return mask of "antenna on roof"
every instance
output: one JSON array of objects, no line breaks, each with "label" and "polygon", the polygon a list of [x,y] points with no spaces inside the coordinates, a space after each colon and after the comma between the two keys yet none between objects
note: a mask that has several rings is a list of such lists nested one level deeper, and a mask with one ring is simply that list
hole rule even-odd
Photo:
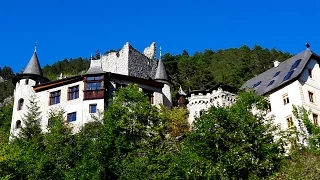
[{"label": "antenna on roof", "polygon": [[307,48],[308,50],[310,48],[310,44],[308,43],[305,44],[305,45]]},{"label": "antenna on roof", "polygon": [[92,54],[91,52],[90,60],[94,59],[93,58]]},{"label": "antenna on roof", "polygon": [[37,48],[37,42],[35,43],[34,52],[36,52]]}]

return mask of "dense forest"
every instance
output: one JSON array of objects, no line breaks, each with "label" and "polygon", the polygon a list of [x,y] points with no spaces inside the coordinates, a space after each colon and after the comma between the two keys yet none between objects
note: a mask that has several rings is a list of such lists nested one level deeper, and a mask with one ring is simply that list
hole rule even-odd
[{"label": "dense forest", "polygon": [[[260,97],[251,92],[238,92],[239,98],[233,106],[226,108],[212,107],[199,118],[195,122],[194,126],[190,127],[186,122],[187,110],[183,108],[168,109],[164,107],[158,109],[150,104],[146,96],[133,85],[117,90],[110,106],[102,113],[95,117],[96,120],[85,125],[78,134],[73,134],[69,126],[64,122],[63,111],[53,111],[48,114],[52,123],[47,128],[47,133],[42,133],[40,126],[41,119],[36,98],[31,100],[28,112],[23,119],[25,125],[21,130],[18,137],[8,143],[12,110],[12,103],[0,107],[0,178],[5,179],[319,179],[320,175],[319,167],[320,153],[320,128],[308,122],[305,110],[299,107],[295,108],[294,114],[306,128],[301,131],[300,127],[293,127],[285,131],[281,130],[265,117],[267,103]],[[187,91],[208,88],[217,83],[223,83],[238,88],[247,80],[272,67],[275,60],[283,61],[292,55],[273,49],[265,49],[259,46],[250,47],[242,47],[215,51],[207,50],[190,55],[185,51],[178,55],[164,54],[163,59],[167,70],[174,85],[175,93],[180,85]],[[75,59],[66,59],[43,67],[44,75],[54,81],[62,72],[65,77],[80,74],[89,68],[89,59],[80,57]],[[0,81],[0,102],[13,93],[13,86],[11,82],[14,74],[10,67],[2,67],[0,71],[3,82]],[[297,140],[302,138],[310,144],[307,148]],[[250,110],[253,106],[262,112],[257,114],[252,114]]]}]

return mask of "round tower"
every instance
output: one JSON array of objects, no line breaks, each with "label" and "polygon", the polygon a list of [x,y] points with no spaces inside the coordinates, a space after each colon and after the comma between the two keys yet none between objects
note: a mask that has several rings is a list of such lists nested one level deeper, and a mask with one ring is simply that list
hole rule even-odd
[{"label": "round tower", "polygon": [[162,88],[163,100],[163,104],[168,107],[171,108],[172,106],[172,85],[170,82],[166,72],[165,67],[162,61],[161,56],[161,46],[160,49],[160,57],[158,63],[157,69],[156,72],[154,79],[156,81],[160,82],[164,84],[164,87]]},{"label": "round tower", "polygon": [[18,135],[19,131],[19,129],[24,125],[23,121],[24,115],[28,111],[27,106],[28,105],[31,98],[34,94],[33,86],[35,86],[39,84],[44,83],[49,81],[47,78],[43,77],[43,75],[37,55],[36,51],[36,47],[35,50],[28,64],[23,72],[24,73],[18,74],[13,78],[12,82],[15,86],[14,95],[14,102],[13,107],[11,127],[10,132],[12,136],[14,136]]}]

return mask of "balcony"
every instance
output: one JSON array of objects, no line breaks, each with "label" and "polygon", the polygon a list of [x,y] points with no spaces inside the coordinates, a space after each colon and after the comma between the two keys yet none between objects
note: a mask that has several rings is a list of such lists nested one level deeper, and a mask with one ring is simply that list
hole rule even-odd
[{"label": "balcony", "polygon": [[99,89],[101,90],[85,90],[84,93],[84,100],[100,99],[103,99],[104,97],[104,89]]}]

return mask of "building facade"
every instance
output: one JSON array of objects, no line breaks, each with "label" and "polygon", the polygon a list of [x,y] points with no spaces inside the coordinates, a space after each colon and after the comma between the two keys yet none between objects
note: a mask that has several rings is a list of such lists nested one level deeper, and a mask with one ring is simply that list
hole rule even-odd
[{"label": "building facade", "polygon": [[314,124],[319,125],[320,106],[320,66],[319,68],[320,57],[308,48],[306,50],[280,63],[279,61],[274,62],[274,67],[266,71],[247,81],[241,88],[244,89],[251,89],[260,95],[264,95],[269,101],[269,108],[267,116],[273,116],[275,123],[280,125],[284,129],[294,125],[298,127],[298,122],[294,117],[292,112],[293,108],[292,105],[301,106],[311,111],[310,118]]},{"label": "building facade", "polygon": [[119,52],[113,52],[102,56],[97,60],[91,60],[90,66],[86,74],[64,78],[51,82],[43,76],[41,67],[35,50],[23,73],[16,76],[13,80],[15,86],[13,111],[11,127],[11,135],[14,136],[18,135],[20,128],[24,126],[23,117],[27,113],[30,100],[35,100],[40,107],[41,117],[41,128],[45,131],[50,123],[49,116],[49,111],[58,111],[63,110],[66,120],[76,133],[86,123],[92,121],[95,117],[99,116],[99,112],[103,112],[108,105],[108,101],[117,89],[125,86],[129,84],[137,84],[143,92],[147,94],[151,103],[155,105],[163,104],[170,108],[172,107],[171,92],[172,86],[166,73],[164,65],[161,59],[156,60],[156,46],[153,42],[151,46],[145,49],[144,54],[140,53],[127,43]]}]

